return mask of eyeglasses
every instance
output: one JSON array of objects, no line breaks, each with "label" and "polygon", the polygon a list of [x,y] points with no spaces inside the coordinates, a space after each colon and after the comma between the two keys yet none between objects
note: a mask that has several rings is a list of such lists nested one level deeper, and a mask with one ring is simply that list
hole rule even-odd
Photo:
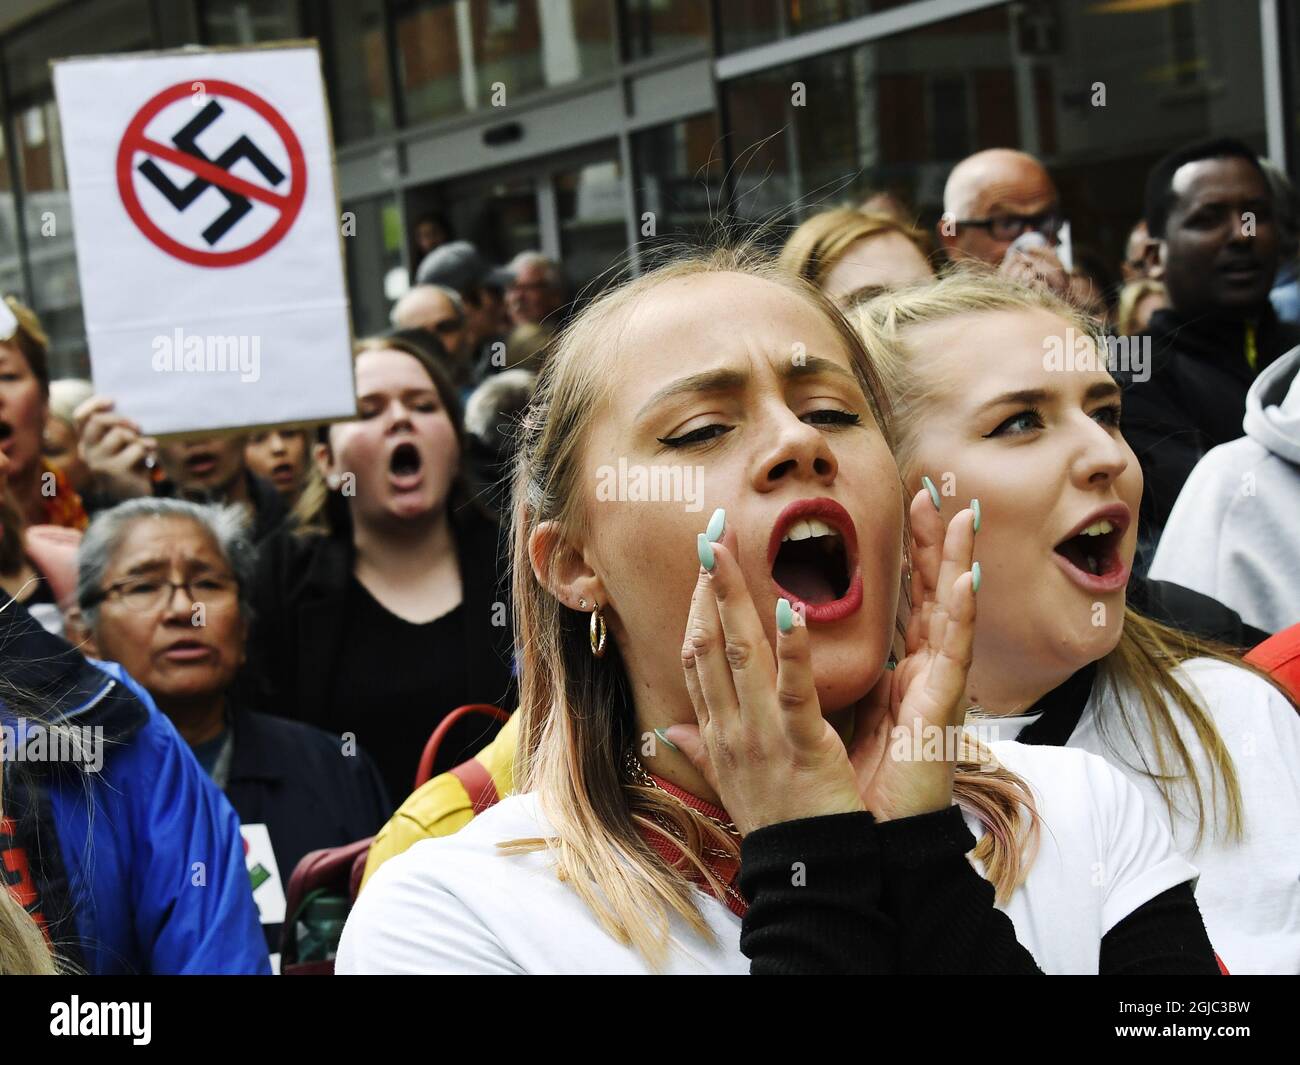
[{"label": "eyeglasses", "polygon": [[157,612],[171,601],[177,589],[183,589],[191,602],[220,606],[229,605],[237,598],[238,586],[233,577],[220,575],[202,575],[179,582],[148,577],[130,579],[114,583],[91,599],[88,607],[109,599],[118,599],[129,611],[141,613]]},{"label": "eyeglasses", "polygon": [[436,334],[443,336],[450,335],[461,331],[464,327],[464,320],[461,318],[450,318],[434,323],[427,327]]},{"label": "eyeglasses", "polygon": [[956,224],[962,226],[987,229],[993,239],[1000,241],[1013,241],[1028,230],[1033,230],[1052,238],[1056,237],[1065,220],[1056,212],[1052,211],[1029,216],[1005,215],[993,216],[983,219],[958,220]]}]

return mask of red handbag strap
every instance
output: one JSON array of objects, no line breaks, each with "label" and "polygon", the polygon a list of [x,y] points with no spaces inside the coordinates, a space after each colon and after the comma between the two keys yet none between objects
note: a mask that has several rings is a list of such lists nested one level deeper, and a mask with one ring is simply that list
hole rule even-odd
[{"label": "red handbag strap", "polygon": [[465,788],[476,816],[496,803],[499,797],[494,780],[485,767],[477,759],[473,758],[449,770],[461,783]]},{"label": "red handbag strap", "polygon": [[439,724],[430,737],[422,754],[414,783],[414,790],[418,790],[432,775],[438,752],[444,738],[452,726],[458,721],[472,714],[479,714],[492,717],[501,722],[508,720],[509,716],[505,711],[491,704],[467,704],[452,710]]}]

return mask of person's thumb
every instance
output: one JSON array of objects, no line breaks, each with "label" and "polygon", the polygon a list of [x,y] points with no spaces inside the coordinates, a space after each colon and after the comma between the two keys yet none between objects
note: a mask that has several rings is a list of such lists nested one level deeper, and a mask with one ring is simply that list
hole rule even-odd
[{"label": "person's thumb", "polygon": [[706,743],[700,733],[698,725],[690,724],[675,724],[663,730],[660,737],[684,755],[687,759],[716,791],[716,782]]}]

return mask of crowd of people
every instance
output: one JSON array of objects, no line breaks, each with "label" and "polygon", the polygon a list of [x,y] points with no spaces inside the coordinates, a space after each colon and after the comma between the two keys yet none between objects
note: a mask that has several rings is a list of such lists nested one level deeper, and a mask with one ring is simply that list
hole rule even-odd
[{"label": "crowd of people", "polygon": [[[347,884],[319,956],[342,972],[989,973],[1300,973],[1300,202],[1285,176],[1232,139],[1180,147],[1154,166],[1125,247],[1112,263],[1070,228],[1052,175],[1038,159],[1014,149],[983,150],[952,167],[933,231],[893,194],[828,208],[738,246],[681,252],[577,305],[557,262],[531,250],[498,267],[436,215],[416,222],[411,283],[391,307],[391,329],[355,343],[356,419],[157,441],[86,381],[51,380],[40,320],[12,297],[0,315],[0,723],[7,731],[0,767],[0,972],[270,973],[309,921],[263,902],[245,858],[251,825],[266,834],[282,890],[311,853],[363,844],[364,880],[349,913]],[[698,500],[600,492],[600,469],[698,471]],[[36,734],[80,737],[77,764],[25,755]]]}]

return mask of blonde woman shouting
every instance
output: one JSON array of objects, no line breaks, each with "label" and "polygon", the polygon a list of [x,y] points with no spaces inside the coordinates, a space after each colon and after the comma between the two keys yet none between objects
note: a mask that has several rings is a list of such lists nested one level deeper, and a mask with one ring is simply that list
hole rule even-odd
[{"label": "blonde woman shouting", "polygon": [[[879,383],[853,330],[826,298],[773,266],[722,253],[669,265],[600,297],[569,326],[544,368],[520,441],[513,509],[513,596],[522,664],[517,793],[451,836],[419,843],[381,866],[358,901],[339,945],[338,972],[1214,972],[1213,958],[1187,887],[1196,871],[1174,853],[1165,828],[1118,771],[1079,751],[980,744],[958,728],[978,590],[976,515],[969,509],[942,523],[913,498],[917,611],[903,606],[907,518]],[[658,493],[610,491],[610,470],[658,481]],[[906,739],[929,729],[956,742],[918,751]]]},{"label": "blonde woman shouting", "polygon": [[[1131,779],[1170,828],[1180,853],[1201,871],[1195,895],[1211,941],[1230,973],[1300,973],[1300,717],[1286,693],[1230,650],[1147,619],[1128,604],[1143,474],[1123,435],[1120,391],[1107,369],[1113,356],[1077,312],[1051,298],[991,279],[956,274],[933,285],[880,296],[855,319],[869,354],[888,382],[895,415],[898,460],[905,484],[931,492],[934,508],[951,517],[977,498],[982,520],[978,551],[985,578],[965,702],[981,708],[980,727],[1031,745],[1063,745],[1100,755]],[[1113,362],[1134,355],[1117,347]]]}]

